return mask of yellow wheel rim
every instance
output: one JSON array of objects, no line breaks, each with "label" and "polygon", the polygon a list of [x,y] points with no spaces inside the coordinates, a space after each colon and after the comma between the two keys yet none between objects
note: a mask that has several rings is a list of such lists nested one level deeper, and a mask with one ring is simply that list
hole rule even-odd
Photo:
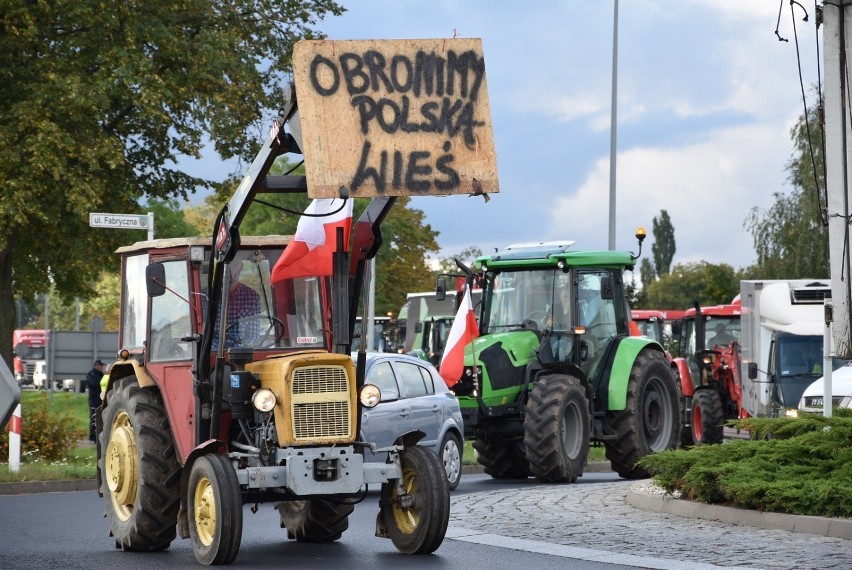
[{"label": "yellow wheel rim", "polygon": [[202,544],[209,546],[212,544],[215,533],[217,518],[213,486],[208,478],[202,476],[196,484],[193,503],[194,522],[198,537]]},{"label": "yellow wheel rim", "polygon": [[105,455],[105,476],[115,513],[124,522],[130,518],[135,503],[139,479],[138,468],[137,446],[134,429],[129,416],[126,412],[122,411],[116,415],[109,432],[110,436]]},{"label": "yellow wheel rim", "polygon": [[[410,535],[418,528],[421,518],[421,511],[416,501],[414,507],[404,508],[399,505],[396,488],[394,488],[393,495],[393,502],[392,511],[396,526],[403,534]],[[405,468],[403,471],[402,483],[406,493],[413,496],[418,492],[419,488],[416,474],[412,468]]]}]

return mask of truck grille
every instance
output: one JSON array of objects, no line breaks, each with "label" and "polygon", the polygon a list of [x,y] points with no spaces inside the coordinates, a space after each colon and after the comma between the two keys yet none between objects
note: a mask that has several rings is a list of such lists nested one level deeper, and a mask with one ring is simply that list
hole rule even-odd
[{"label": "truck grille", "polygon": [[350,396],[349,378],[343,366],[307,366],[298,368],[294,371],[292,385],[292,409],[293,433],[296,440],[337,440],[350,437],[351,413],[349,402]]},{"label": "truck grille", "polygon": [[24,362],[24,373],[25,377],[28,382],[32,382],[34,377],[34,373],[36,365],[35,362]]}]

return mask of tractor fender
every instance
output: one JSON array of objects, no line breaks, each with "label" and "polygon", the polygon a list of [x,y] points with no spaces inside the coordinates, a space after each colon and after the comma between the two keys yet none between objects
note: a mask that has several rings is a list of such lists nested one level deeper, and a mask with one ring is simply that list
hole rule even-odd
[{"label": "tractor fender", "polygon": [[685,358],[677,358],[673,360],[673,366],[676,367],[681,386],[681,389],[683,397],[691,397],[694,393],[694,385],[692,381],[691,374]]},{"label": "tractor fender", "polygon": [[[187,497],[189,478],[193,463],[200,457],[208,453],[227,454],[227,447],[225,443],[219,440],[207,440],[191,451],[182,468],[180,484],[180,497]],[[177,527],[180,538],[189,538],[189,529],[188,510],[189,506],[184,504],[182,499],[178,515]]]},{"label": "tractor fender", "polygon": [[627,388],[633,366],[638,355],[645,350],[653,350],[665,355],[664,349],[657,342],[645,337],[628,336],[621,339],[616,348],[616,353],[612,361],[607,390],[607,410],[625,410],[627,397]]}]

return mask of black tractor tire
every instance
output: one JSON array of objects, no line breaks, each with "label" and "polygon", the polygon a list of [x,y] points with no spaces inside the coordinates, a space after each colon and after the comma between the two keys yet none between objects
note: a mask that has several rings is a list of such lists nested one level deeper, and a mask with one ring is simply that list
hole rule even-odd
[{"label": "black tractor tire", "polygon": [[526,406],[526,415],[524,423],[524,447],[531,474],[540,481],[548,483],[565,482],[573,483],[581,476],[588,457],[591,426],[589,404],[585,389],[580,379],[568,375],[554,374],[538,380],[530,393]]},{"label": "black tractor tire", "polygon": [[521,444],[509,442],[488,442],[475,438],[473,445],[478,463],[483,466],[485,473],[496,479],[525,479],[529,477],[529,465],[526,459],[524,450]]},{"label": "black tractor tire", "polygon": [[354,505],[350,503],[342,503],[318,499],[287,501],[277,502],[274,507],[278,509],[282,527],[287,529],[288,538],[307,543],[326,543],[339,540],[344,532],[348,529],[348,517],[354,510]]},{"label": "black tractor tire", "polygon": [[635,359],[628,381],[625,410],[607,412],[606,417],[609,426],[617,436],[615,440],[604,440],[606,458],[610,460],[612,468],[620,477],[628,479],[646,478],[650,476],[648,470],[636,465],[637,461],[654,452],[676,448],[679,442],[681,423],[679,394],[674,375],[663,353],[655,350],[645,349]]},{"label": "black tractor tire", "polygon": [[439,458],[441,461],[448,480],[449,489],[453,490],[458,487],[462,473],[462,462],[463,450],[461,445],[459,436],[451,432],[447,432],[442,441],[439,451]]},{"label": "black tractor tire", "polygon": [[103,411],[103,429],[98,435],[99,455],[98,466],[101,476],[101,492],[105,501],[105,515],[117,547],[127,551],[157,551],[167,549],[176,536],[176,525],[180,501],[180,478],[181,470],[162,397],[156,388],[141,388],[134,376],[117,380]]},{"label": "black tractor tire", "polygon": [[[433,452],[416,445],[404,449],[400,454],[402,473],[401,481],[404,492],[403,497],[399,493],[396,480],[392,480],[382,485],[380,515],[388,536],[398,551],[407,554],[428,554],[434,552],[441,544],[445,536],[449,520],[450,506],[450,492],[445,472],[442,464]],[[414,499],[410,505],[402,505],[401,500]]]},{"label": "black tractor tire", "polygon": [[205,565],[229,564],[236,558],[241,544],[243,516],[243,506],[240,488],[234,468],[225,456],[210,453],[200,457],[192,464],[187,491],[187,505],[189,528],[193,551],[198,562]]},{"label": "black tractor tire", "polygon": [[722,401],[718,392],[713,389],[702,389],[695,393],[693,403],[691,432],[695,445],[712,444],[722,443],[724,436],[724,414]]}]

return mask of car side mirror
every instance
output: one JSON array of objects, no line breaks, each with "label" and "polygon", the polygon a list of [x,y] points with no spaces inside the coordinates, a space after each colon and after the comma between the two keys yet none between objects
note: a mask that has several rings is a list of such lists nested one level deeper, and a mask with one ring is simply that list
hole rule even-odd
[{"label": "car side mirror", "polygon": [[381,393],[381,402],[391,402],[399,400],[399,395],[395,392],[382,390]]},{"label": "car side mirror", "polygon": [[748,375],[749,379],[753,380],[757,378],[758,368],[756,363],[752,362],[751,361],[748,365]]},{"label": "car side mirror", "polygon": [[165,285],[166,281],[164,264],[159,262],[149,264],[146,268],[145,280],[146,282],[146,288],[148,296],[153,297],[161,296],[165,293],[166,289]]}]

